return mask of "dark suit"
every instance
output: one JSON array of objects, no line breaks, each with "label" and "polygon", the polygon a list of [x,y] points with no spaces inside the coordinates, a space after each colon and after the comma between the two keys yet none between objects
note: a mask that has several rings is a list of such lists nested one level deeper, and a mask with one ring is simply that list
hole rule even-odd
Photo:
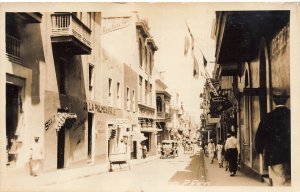
[{"label": "dark suit", "polygon": [[255,147],[257,152],[262,154],[264,152],[265,163],[267,166],[279,164],[284,163],[291,164],[291,137],[290,133],[291,129],[290,120],[290,110],[283,106],[274,108],[276,109],[267,114],[265,118],[260,122],[256,135],[255,140]]}]

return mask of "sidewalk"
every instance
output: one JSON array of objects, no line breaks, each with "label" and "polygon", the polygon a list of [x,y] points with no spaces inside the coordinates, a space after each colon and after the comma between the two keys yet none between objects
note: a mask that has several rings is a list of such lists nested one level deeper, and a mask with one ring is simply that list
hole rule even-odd
[{"label": "sidewalk", "polygon": [[205,156],[206,179],[206,180],[209,184],[209,186],[254,186],[259,187],[268,186],[268,184],[254,179],[250,177],[248,177],[243,173],[239,171],[237,171],[236,175],[232,177],[228,175],[230,175],[229,171],[225,171],[225,162],[224,164],[224,168],[219,168],[219,165],[217,159],[214,159],[214,160],[213,164],[210,164],[210,162],[207,156]]},{"label": "sidewalk", "polygon": [[[5,182],[5,186],[3,186],[0,190],[6,190],[13,191],[22,189],[22,191],[28,189],[32,190],[32,187],[41,187],[57,183],[61,183],[66,182],[72,180],[99,174],[108,173],[108,169],[109,165],[108,163],[101,163],[103,164],[89,165],[83,165],[82,167],[70,169],[61,169],[54,171],[50,172],[42,173],[36,177],[30,176],[28,172],[24,169],[20,170],[8,170]],[[129,162],[131,166],[137,165],[149,162],[159,158],[156,154],[155,156],[151,156],[144,159],[134,159]],[[37,188],[36,191],[40,191]]]}]

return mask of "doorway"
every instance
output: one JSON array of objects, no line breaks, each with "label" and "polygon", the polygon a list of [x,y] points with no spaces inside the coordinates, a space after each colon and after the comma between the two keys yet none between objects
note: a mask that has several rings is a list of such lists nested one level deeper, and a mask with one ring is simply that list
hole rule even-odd
[{"label": "doorway", "polygon": [[58,138],[57,147],[57,169],[61,169],[64,168],[64,161],[65,145],[65,128],[64,124],[58,132],[57,133],[57,137],[58,135],[57,140]]},{"label": "doorway", "polygon": [[90,158],[91,160],[92,154],[92,135],[93,119],[93,113],[88,113],[88,158]]},{"label": "doorway", "polygon": [[[8,155],[7,164],[11,165],[16,162],[17,156],[17,147],[18,149],[17,142],[17,138],[18,136],[16,132],[17,132],[18,123],[19,119],[19,106],[21,106],[21,103],[19,103],[20,91],[21,87],[11,84],[6,84],[6,139],[7,139],[6,143],[6,147]],[[21,102],[21,97],[20,100]]]}]

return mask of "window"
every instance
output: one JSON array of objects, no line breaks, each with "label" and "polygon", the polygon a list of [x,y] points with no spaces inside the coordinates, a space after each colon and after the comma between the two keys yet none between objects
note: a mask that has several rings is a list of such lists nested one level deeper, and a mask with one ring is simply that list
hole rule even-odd
[{"label": "window", "polygon": [[151,52],[149,56],[150,57],[149,60],[150,60],[149,64],[150,62],[149,67],[149,71],[150,77],[152,75],[153,61],[153,56]]},{"label": "window", "polygon": [[142,102],[142,95],[143,91],[142,93],[142,87],[143,77],[141,76],[139,76],[139,100],[137,101]]},{"label": "window", "polygon": [[145,67],[144,69],[147,73],[148,63],[148,57],[147,48],[145,45],[144,52],[144,59]]},{"label": "window", "polygon": [[151,107],[152,105],[152,84],[150,84],[149,91],[149,103]]},{"label": "window", "polygon": [[121,83],[117,82],[117,107],[120,108],[121,108],[121,103],[120,90],[120,84]]},{"label": "window", "polygon": [[108,92],[109,102],[109,106],[113,106],[113,102],[112,91],[112,80],[113,79],[109,78]]},{"label": "window", "polygon": [[130,98],[130,90],[127,86],[126,93],[126,109],[129,110],[130,110],[130,103],[131,105]]},{"label": "window", "polygon": [[139,61],[140,67],[144,66],[142,65],[143,61],[143,53],[142,42],[140,38],[138,44],[139,42]]},{"label": "window", "polygon": [[136,106],[135,99],[136,101],[135,96],[135,90],[133,90],[132,93],[132,111],[135,112],[136,112]]},{"label": "window", "polygon": [[94,65],[90,63],[89,64],[89,90],[92,90],[93,89],[94,81]]},{"label": "window", "polygon": [[145,104],[147,104],[148,98],[147,99],[148,93],[148,83],[146,79],[145,81]]}]

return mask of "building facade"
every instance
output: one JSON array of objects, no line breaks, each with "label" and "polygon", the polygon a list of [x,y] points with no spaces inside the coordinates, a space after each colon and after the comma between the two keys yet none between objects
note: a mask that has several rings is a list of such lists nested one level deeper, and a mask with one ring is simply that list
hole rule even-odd
[{"label": "building facade", "polygon": [[[233,105],[226,111],[228,114],[224,116],[234,119],[236,115],[236,126],[232,131],[237,133],[239,139],[242,170],[250,174],[261,176],[267,176],[267,167],[264,166],[264,160],[262,156],[256,153],[254,146],[254,141],[259,122],[264,116],[274,108],[270,94],[273,88],[285,88],[290,94],[290,50],[289,21],[290,15],[289,11],[267,11],[229,12],[225,11],[216,13],[217,20],[215,29],[216,39],[216,60],[219,65],[219,78],[225,78],[229,90],[228,99]],[[286,106],[290,107],[289,100]]]},{"label": "building facade", "polygon": [[[126,70],[128,74],[125,74],[126,82],[129,86],[124,87],[125,97],[125,117],[128,117],[128,110],[134,119],[137,115],[137,121],[132,120],[132,134],[131,151],[136,158],[141,158],[141,144],[146,145],[149,155],[153,155],[156,154],[156,136],[157,130],[155,122],[155,79],[153,71],[154,69],[154,53],[158,49],[151,35],[150,35],[148,23],[146,19],[140,19],[136,13],[128,13],[128,16],[114,17],[103,17],[104,34],[103,35],[103,46],[115,58],[126,65]],[[135,73],[136,77],[130,77],[128,73],[132,74]],[[106,26],[120,26],[112,30],[113,27],[104,27]],[[135,80],[136,86],[132,85]],[[134,100],[132,97],[133,93],[135,95]],[[133,152],[135,148],[137,152]]]},{"label": "building facade", "polygon": [[169,140],[170,138],[170,133],[167,128],[167,124],[171,124],[171,117],[170,108],[171,96],[169,92],[167,90],[167,85],[163,82],[162,78],[158,78],[157,80],[156,78],[156,114],[157,116],[156,121],[156,125],[161,131],[158,132],[157,137],[157,142],[160,143],[164,140]]},{"label": "building facade", "polygon": [[44,149],[43,171],[66,168],[81,162],[85,163],[94,161],[96,156],[106,156],[107,150],[105,139],[107,135],[106,130],[99,126],[97,122],[97,111],[101,113],[115,113],[113,109],[100,105],[101,99],[101,86],[96,82],[101,82],[100,76],[101,72],[101,12],[74,12],[56,13],[47,12],[43,13],[5,13],[6,35],[6,61],[5,65],[6,83],[6,119],[6,138],[1,139],[6,140],[7,158],[7,166],[15,168],[23,168],[28,163],[31,145],[34,141],[34,137],[39,137]]}]

